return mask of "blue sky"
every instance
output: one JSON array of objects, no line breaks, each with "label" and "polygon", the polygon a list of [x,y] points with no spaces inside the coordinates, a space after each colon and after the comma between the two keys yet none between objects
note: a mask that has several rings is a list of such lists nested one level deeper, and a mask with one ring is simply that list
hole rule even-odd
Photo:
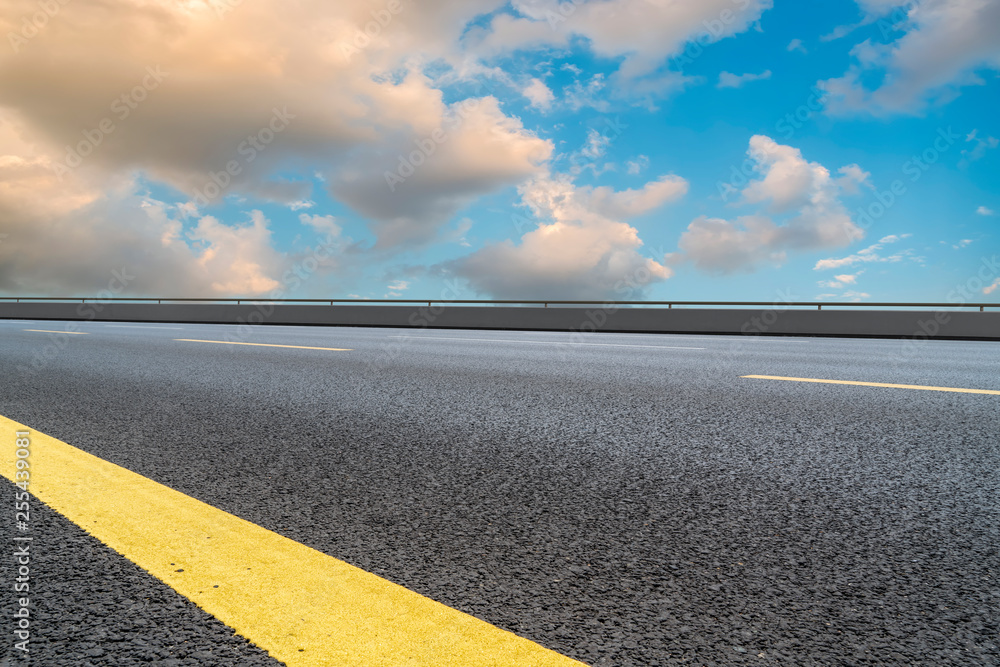
[{"label": "blue sky", "polygon": [[1000,301],[1000,274],[993,259],[1000,249],[1000,121],[1000,9],[985,0],[849,0],[815,3],[726,0],[665,4],[639,0],[477,2],[350,1],[334,7],[311,1],[290,12],[277,3],[191,3],[122,3],[120,20],[141,34],[147,11],[177,35],[169,46],[139,40],[111,51],[112,23],[93,24],[84,1],[68,6],[29,39],[8,24],[9,49],[0,59],[0,159],[7,185],[0,192],[0,290],[10,294],[97,294],[122,267],[132,276],[123,293],[164,296],[281,296],[285,297],[905,301]]}]

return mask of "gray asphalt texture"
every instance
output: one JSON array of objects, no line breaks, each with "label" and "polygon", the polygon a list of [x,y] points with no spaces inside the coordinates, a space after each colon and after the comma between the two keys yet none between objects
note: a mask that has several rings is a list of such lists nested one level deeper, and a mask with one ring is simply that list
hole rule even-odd
[{"label": "gray asphalt texture", "polygon": [[[1000,396],[742,379],[749,374],[1000,389],[1000,343],[947,341],[918,344],[887,340],[600,334],[583,338],[555,333],[273,327],[82,325],[91,334],[62,340],[24,328],[62,329],[61,323],[0,322],[0,413],[213,505],[596,667],[639,665],[1000,665]],[[133,633],[150,642],[148,631],[122,624],[151,611],[112,612],[119,588],[89,591],[81,586],[78,596],[100,596],[109,632]],[[177,342],[175,337],[353,348],[342,352]],[[129,644],[100,642],[110,664],[132,664]],[[179,606],[155,582],[134,580],[167,608]],[[206,623],[196,641],[213,641],[220,631]],[[63,620],[37,632],[64,633]]]}]

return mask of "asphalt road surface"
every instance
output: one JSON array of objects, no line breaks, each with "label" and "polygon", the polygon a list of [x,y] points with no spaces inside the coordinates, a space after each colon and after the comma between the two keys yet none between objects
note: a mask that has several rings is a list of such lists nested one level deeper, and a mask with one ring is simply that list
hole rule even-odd
[{"label": "asphalt road surface", "polygon": [[[746,378],[755,375],[1000,391],[1000,343],[945,341],[917,344],[891,340],[639,335],[284,327],[237,328],[211,325],[78,324],[80,335],[58,335],[68,323],[0,321],[0,415],[594,667],[676,665],[998,665],[1000,657],[1000,395]],[[36,502],[36,613],[30,661],[15,656],[14,665],[262,665],[279,664],[171,589]],[[4,594],[0,659],[9,648],[13,594]],[[14,487],[6,481],[2,534],[11,535]],[[4,557],[3,590],[15,575]]]}]

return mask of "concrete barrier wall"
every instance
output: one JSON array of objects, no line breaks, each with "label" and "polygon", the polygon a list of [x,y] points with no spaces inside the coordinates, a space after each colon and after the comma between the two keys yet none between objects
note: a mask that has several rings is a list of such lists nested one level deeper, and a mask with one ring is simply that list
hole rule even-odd
[{"label": "concrete barrier wall", "polygon": [[1000,340],[1000,312],[836,310],[701,308],[637,308],[521,307],[356,305],[178,304],[92,303],[85,304],[48,302],[0,303],[0,319],[60,320],[288,325],[304,325],[574,331],[885,337]]}]

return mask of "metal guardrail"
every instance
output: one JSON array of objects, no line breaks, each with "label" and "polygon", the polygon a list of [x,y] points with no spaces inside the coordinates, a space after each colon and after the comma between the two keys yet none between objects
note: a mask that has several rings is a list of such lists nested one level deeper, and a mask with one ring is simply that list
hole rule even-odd
[{"label": "metal guardrail", "polygon": [[870,302],[756,302],[694,301],[625,301],[603,300],[580,301],[575,300],[463,300],[391,299],[277,299],[255,298],[187,298],[125,297],[0,297],[0,302],[31,302],[106,303],[110,302],[157,303],[196,303],[277,304],[281,303],[298,304],[407,304],[427,304],[428,308],[435,304],[510,305],[540,305],[545,308],[551,305],[568,306],[601,305],[613,304],[617,306],[664,306],[668,308],[693,306],[784,307],[816,307],[819,311],[825,307],[955,308],[978,308],[981,313],[986,308],[1000,308],[1000,303],[904,303]]}]

